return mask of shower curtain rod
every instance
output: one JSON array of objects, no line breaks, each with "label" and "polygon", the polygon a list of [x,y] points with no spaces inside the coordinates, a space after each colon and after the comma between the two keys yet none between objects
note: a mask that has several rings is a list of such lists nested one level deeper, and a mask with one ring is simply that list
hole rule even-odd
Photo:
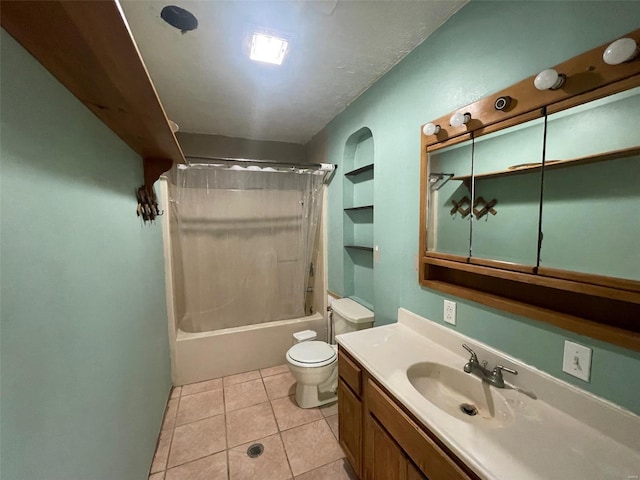
[{"label": "shower curtain rod", "polygon": [[238,158],[216,157],[190,156],[185,156],[186,165],[189,166],[199,161],[207,164],[215,162],[220,162],[232,164],[240,164],[267,166],[296,169],[297,168],[324,171],[323,184],[329,184],[338,168],[338,164],[322,163],[294,163],[280,162],[271,160]]},{"label": "shower curtain rod", "polygon": [[189,166],[192,160],[198,161],[202,161],[206,163],[215,162],[222,162],[244,164],[242,163],[282,167],[303,168],[307,168],[319,170],[334,170],[338,168],[338,164],[320,163],[295,163],[281,162],[273,160],[256,159],[238,158],[218,157],[190,156],[186,156],[186,164]]}]

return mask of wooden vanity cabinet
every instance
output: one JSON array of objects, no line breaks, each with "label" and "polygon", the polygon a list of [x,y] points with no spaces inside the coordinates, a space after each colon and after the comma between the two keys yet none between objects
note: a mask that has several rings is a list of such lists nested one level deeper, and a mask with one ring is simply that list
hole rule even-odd
[{"label": "wooden vanity cabinet", "polygon": [[362,478],[362,454],[363,410],[361,398],[362,392],[362,371],[357,364],[340,349],[339,353],[338,368],[339,372],[338,391],[339,434],[340,442],[346,456],[359,478]]},{"label": "wooden vanity cabinet", "polygon": [[426,478],[417,468],[413,463],[409,462],[408,461],[407,470],[407,480],[423,480]]},{"label": "wooden vanity cabinet", "polygon": [[368,480],[387,480],[391,479],[408,480],[422,480],[427,479],[421,473],[413,464],[404,453],[401,448],[373,416],[370,415],[366,417],[365,424],[366,433],[365,458],[370,460],[364,467],[364,477]]},{"label": "wooden vanity cabinet", "polygon": [[456,457],[425,427],[421,424],[351,357],[341,348],[339,354],[339,384],[338,388],[339,430],[340,443],[349,461],[361,480],[477,480],[477,476]]}]

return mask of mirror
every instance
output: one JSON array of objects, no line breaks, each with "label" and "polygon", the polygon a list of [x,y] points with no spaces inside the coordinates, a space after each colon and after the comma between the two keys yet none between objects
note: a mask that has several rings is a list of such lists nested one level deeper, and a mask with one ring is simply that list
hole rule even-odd
[{"label": "mirror", "polygon": [[473,143],[471,139],[461,143],[440,149],[429,154],[429,180],[427,196],[428,208],[427,251],[467,257],[470,253],[471,243],[470,233],[471,209],[471,196],[470,183],[459,180],[458,176],[470,178],[472,166],[472,159]]},{"label": "mirror", "polygon": [[540,266],[585,273],[640,281],[640,145],[640,87],[549,115],[546,148],[547,165],[545,169],[542,223],[543,238],[540,255]]},{"label": "mirror", "polygon": [[[548,115],[545,138],[545,117],[539,118],[439,149],[432,150],[428,157],[427,253],[465,257],[472,263],[493,265],[500,261],[502,267],[532,272],[539,266],[552,277],[561,274],[561,270],[640,281],[640,214],[636,211],[640,201],[640,88],[639,87]],[[543,154],[545,158],[544,176],[541,166]]]},{"label": "mirror", "polygon": [[[607,43],[553,67],[567,77],[562,88],[541,91],[534,87],[534,76],[424,124],[421,134],[421,211],[419,279],[421,286],[536,320],[640,352],[640,327],[636,320],[640,314],[640,96],[640,62],[635,60],[618,65],[606,65],[601,58]],[[468,114],[468,123],[451,125],[452,114]],[[628,35],[640,42],[640,29]],[[498,101],[509,99],[505,107]],[[468,203],[459,204],[466,196]]]},{"label": "mirror", "polygon": [[[533,267],[537,261],[540,200],[541,163],[543,155],[544,133],[544,119],[537,119],[480,137],[475,140],[474,157],[474,217],[472,221],[472,257],[525,265]],[[494,206],[489,211],[482,215],[482,203],[487,203]]]}]

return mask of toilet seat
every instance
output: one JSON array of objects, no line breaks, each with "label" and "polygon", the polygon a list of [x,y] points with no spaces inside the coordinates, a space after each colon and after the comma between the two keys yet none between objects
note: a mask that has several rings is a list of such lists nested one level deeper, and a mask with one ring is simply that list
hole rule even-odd
[{"label": "toilet seat", "polygon": [[307,341],[292,346],[287,353],[287,360],[292,364],[299,367],[307,367],[309,368],[327,366],[336,361],[337,355],[335,349],[325,342],[319,341]]}]

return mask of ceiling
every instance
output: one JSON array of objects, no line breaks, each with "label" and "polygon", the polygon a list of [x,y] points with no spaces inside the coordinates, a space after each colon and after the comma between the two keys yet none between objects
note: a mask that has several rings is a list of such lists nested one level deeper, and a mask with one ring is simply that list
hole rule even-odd
[{"label": "ceiling", "polygon": [[[465,4],[467,0],[435,1],[431,0],[357,1],[332,0],[260,1],[219,0],[213,1],[195,1],[121,0],[122,8],[168,116],[178,124],[182,132],[214,134],[262,140],[305,143],[371,85],[425,39]],[[272,31],[292,39],[282,67],[255,62],[248,58],[249,38],[255,29]],[[161,19],[160,12],[165,5],[177,5],[193,13],[198,18],[198,28],[184,34]]]}]

